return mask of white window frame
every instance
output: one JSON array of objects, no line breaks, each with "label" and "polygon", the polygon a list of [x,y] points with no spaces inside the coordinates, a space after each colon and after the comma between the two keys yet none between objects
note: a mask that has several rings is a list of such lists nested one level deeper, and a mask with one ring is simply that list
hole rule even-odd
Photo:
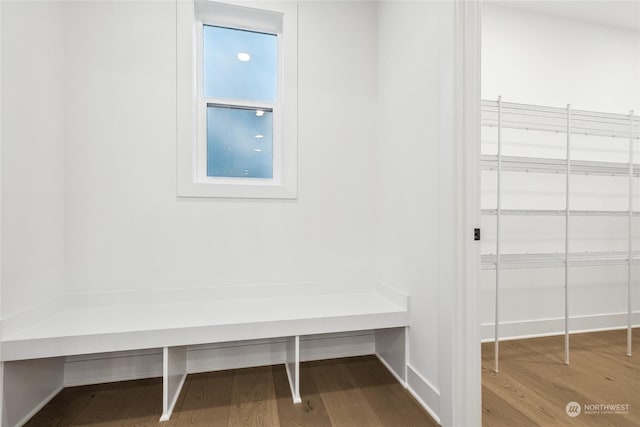
[{"label": "white window frame", "polygon": [[[223,2],[204,0],[177,1],[177,197],[279,198],[288,199],[297,198],[297,2]],[[276,103],[269,103],[203,97],[202,55],[203,25],[209,25],[275,34],[278,38],[278,86]],[[273,178],[207,177],[207,156],[206,121],[208,105],[218,105],[260,108],[272,111],[273,129]]]}]

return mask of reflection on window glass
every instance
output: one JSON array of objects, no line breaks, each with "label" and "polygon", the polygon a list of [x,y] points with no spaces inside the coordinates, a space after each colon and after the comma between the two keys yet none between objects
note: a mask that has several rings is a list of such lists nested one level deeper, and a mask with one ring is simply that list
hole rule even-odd
[{"label": "reflection on window glass", "polygon": [[274,35],[220,27],[205,25],[203,31],[204,59],[203,64],[204,70],[204,96],[230,99],[276,102],[277,62],[277,37]]},{"label": "reflection on window glass", "polygon": [[247,109],[213,106],[208,106],[207,111],[207,176],[222,177],[273,178],[272,148],[272,112],[255,109]]}]

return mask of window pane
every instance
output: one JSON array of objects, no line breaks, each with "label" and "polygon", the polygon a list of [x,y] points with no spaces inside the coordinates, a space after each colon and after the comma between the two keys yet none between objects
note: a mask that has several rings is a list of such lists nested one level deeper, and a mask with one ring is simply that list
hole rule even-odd
[{"label": "window pane", "polygon": [[204,96],[220,98],[271,102],[276,102],[277,72],[277,39],[275,35],[211,26],[205,25],[203,30],[204,60]]},{"label": "window pane", "polygon": [[207,111],[207,176],[220,177],[273,178],[272,132],[272,112],[253,109],[245,109],[214,106],[208,106]]}]

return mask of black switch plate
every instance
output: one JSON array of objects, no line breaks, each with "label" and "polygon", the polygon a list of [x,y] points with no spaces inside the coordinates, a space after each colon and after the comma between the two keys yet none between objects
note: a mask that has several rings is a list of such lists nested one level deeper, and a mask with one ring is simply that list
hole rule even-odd
[{"label": "black switch plate", "polygon": [[474,231],[474,240],[476,241],[480,241],[481,237],[481,235],[480,228],[475,228]]}]

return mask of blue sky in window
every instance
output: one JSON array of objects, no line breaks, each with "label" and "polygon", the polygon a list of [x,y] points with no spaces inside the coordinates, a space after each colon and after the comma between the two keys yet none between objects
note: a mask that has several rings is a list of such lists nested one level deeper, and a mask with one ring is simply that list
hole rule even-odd
[{"label": "blue sky in window", "polygon": [[[273,35],[227,28],[205,25],[203,31],[204,60],[203,64],[204,70],[204,96],[231,99],[272,102],[276,102],[277,74],[277,37]],[[249,54],[250,60],[242,61],[237,58],[239,53]]]},{"label": "blue sky in window", "polygon": [[273,172],[272,113],[267,111],[258,116],[256,110],[209,106],[207,110],[207,176],[217,177],[273,178]]}]

